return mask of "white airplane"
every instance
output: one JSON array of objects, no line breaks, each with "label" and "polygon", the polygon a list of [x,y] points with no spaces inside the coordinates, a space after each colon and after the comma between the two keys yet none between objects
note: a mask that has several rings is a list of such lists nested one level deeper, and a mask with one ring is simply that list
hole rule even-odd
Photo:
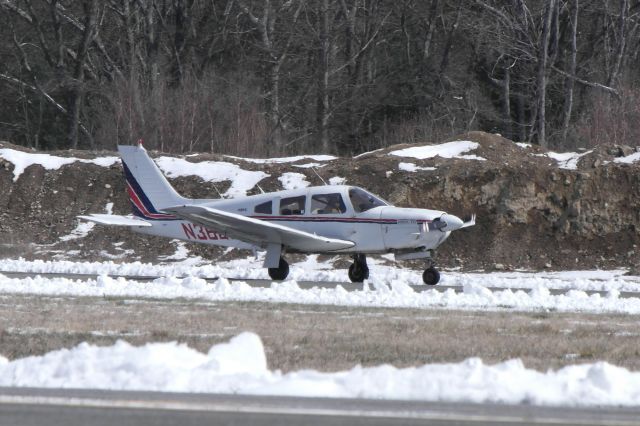
[{"label": "white airplane", "polygon": [[350,254],[354,261],[349,268],[348,274],[351,282],[362,282],[370,276],[365,254],[393,253],[396,260],[426,259],[427,267],[423,274],[425,284],[436,285],[441,276],[434,266],[433,257],[434,250],[447,239],[452,231],[475,225],[475,215],[465,222],[453,215],[437,210],[396,207],[359,187],[344,185],[330,185],[272,192],[232,199],[188,199],[178,194],[166,179],[141,144],[136,146],[119,146],[130,200],[132,204],[133,216],[94,214],[79,217],[99,224],[128,227],[135,232],[200,243],[254,250],[266,250],[264,265],[273,280],[285,280],[289,272],[289,265],[282,255],[287,252],[333,254]]}]

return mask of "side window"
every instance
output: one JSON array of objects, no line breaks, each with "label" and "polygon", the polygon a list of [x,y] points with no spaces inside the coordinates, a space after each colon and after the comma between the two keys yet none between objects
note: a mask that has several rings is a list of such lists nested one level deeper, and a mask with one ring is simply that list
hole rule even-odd
[{"label": "side window", "polygon": [[255,206],[254,212],[256,213],[265,214],[272,214],[272,201],[269,201]]},{"label": "side window", "polygon": [[280,200],[280,215],[299,215],[304,214],[304,210],[305,206],[306,198],[305,196],[296,197],[284,198]]},{"label": "side window", "polygon": [[342,196],[338,193],[334,193],[332,194],[317,194],[312,196],[310,209],[312,214],[337,214],[346,212],[346,207],[343,201]]}]

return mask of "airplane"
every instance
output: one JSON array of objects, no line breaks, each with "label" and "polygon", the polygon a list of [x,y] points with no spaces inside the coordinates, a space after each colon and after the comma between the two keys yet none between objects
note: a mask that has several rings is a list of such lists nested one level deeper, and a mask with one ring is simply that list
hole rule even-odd
[{"label": "airplane", "polygon": [[433,259],[435,249],[447,239],[451,232],[475,225],[475,215],[464,221],[454,215],[438,210],[396,207],[379,197],[357,186],[345,185],[329,185],[271,192],[231,199],[188,199],[177,193],[148,154],[142,144],[118,146],[133,214],[126,216],[106,214],[83,215],[78,218],[105,225],[129,227],[134,232],[193,242],[266,252],[263,265],[273,280],[285,280],[289,273],[289,266],[284,257],[284,253],[348,254],[354,259],[347,272],[351,282],[362,282],[370,277],[365,255],[393,253],[396,260],[424,259],[427,265],[422,275],[425,284],[436,285],[441,278]]}]

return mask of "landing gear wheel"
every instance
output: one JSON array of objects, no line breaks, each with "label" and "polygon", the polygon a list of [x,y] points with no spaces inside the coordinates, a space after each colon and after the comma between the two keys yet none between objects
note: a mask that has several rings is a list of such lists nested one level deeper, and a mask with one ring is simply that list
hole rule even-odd
[{"label": "landing gear wheel", "polygon": [[281,281],[286,279],[289,273],[289,266],[286,260],[281,257],[279,261],[279,266],[276,268],[268,268],[269,275],[273,280],[277,281]]},{"label": "landing gear wheel", "polygon": [[369,269],[365,264],[364,268],[355,263],[350,265],[348,272],[349,277],[352,282],[357,283],[362,283],[366,279],[368,279],[369,273]]},{"label": "landing gear wheel", "polygon": [[439,282],[440,278],[440,274],[438,270],[433,267],[428,267],[423,273],[422,277],[425,284],[430,285],[435,285]]},{"label": "landing gear wheel", "polygon": [[369,269],[366,263],[366,256],[358,254],[354,256],[354,263],[349,266],[348,275],[351,281],[355,283],[361,283],[369,277]]}]

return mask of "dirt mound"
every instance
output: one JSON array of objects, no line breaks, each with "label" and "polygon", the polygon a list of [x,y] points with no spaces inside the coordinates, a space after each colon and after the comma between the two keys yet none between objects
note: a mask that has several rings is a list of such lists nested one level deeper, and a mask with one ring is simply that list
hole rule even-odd
[{"label": "dirt mound", "polygon": [[[606,146],[582,153],[556,155],[536,146],[515,143],[500,136],[481,132],[470,132],[446,141],[472,141],[480,146],[450,159],[439,156],[421,159],[388,154],[411,145],[396,146],[355,157],[318,162],[308,158],[290,162],[254,162],[219,155],[205,154],[185,157],[189,162],[222,161],[235,164],[246,170],[262,171],[270,175],[258,183],[266,192],[282,189],[281,176],[285,173],[301,173],[311,185],[322,185],[321,178],[342,177],[349,184],[365,187],[399,206],[442,209],[461,216],[477,212],[477,226],[455,233],[439,250],[438,263],[444,267],[507,269],[566,269],[627,267],[640,268],[637,251],[640,240],[640,163],[617,163],[614,159],[633,155],[635,148]],[[0,256],[38,258],[67,257],[90,259],[157,260],[175,253],[175,244],[165,239],[139,236],[126,230],[96,226],[86,237],[74,231],[78,225],[77,215],[110,211],[117,214],[130,213],[120,165],[116,163],[108,167],[76,162],[49,171],[39,165],[31,165],[14,181],[15,164],[0,157],[0,234],[2,241]],[[216,198],[230,187],[230,181],[214,184],[190,175],[171,180],[178,191],[189,197]],[[191,253],[215,259],[222,255],[222,250],[190,244]],[[87,159],[116,154],[63,151],[49,154]],[[0,143],[0,147],[31,152],[7,143]],[[248,194],[260,193],[256,186]],[[312,170],[309,163],[321,163]]]}]

